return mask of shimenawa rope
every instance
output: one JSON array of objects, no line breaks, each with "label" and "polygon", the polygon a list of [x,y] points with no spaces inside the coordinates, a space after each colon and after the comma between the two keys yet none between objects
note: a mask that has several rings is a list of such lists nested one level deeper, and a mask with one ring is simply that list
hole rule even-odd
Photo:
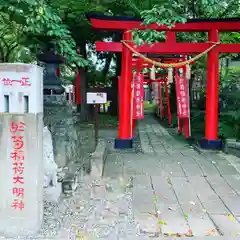
[{"label": "shimenawa rope", "polygon": [[[155,70],[156,72],[155,66],[161,67],[164,68],[168,68],[168,82],[171,83],[173,82],[173,68],[176,67],[181,67],[186,65],[186,78],[188,81],[191,77],[191,72],[190,63],[191,63],[197,60],[210,51],[220,43],[221,42],[211,42],[214,44],[201,53],[197,55],[191,59],[184,61],[176,63],[169,63],[171,64],[162,63],[152,60],[146,57],[140,53],[138,52],[131,46],[126,42],[128,42],[132,43],[134,41],[130,41],[122,40],[123,45],[125,46],[137,56],[152,64],[153,64],[153,66],[151,70],[150,78],[153,80],[155,80]],[[210,42],[209,42],[207,43],[212,43]]]},{"label": "shimenawa rope", "polygon": [[214,44],[201,53],[192,58],[188,60],[177,63],[171,63],[169,64],[165,63],[161,63],[150,59],[146,57],[140,53],[136,51],[133,47],[128,44],[127,42],[131,42],[132,44],[132,41],[130,41],[122,40],[123,45],[125,46],[135,54],[136,56],[141,58],[147,62],[148,62],[158,67],[165,68],[181,67],[185,65],[188,65],[193,62],[197,60],[210,51],[217,46],[221,42],[209,42],[207,43],[212,43]]}]

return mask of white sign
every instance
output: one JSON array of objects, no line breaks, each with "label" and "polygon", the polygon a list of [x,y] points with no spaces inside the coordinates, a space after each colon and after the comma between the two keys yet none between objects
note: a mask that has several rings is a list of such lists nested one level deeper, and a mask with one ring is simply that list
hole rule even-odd
[{"label": "white sign", "polygon": [[36,65],[17,63],[1,63],[0,66],[0,113],[43,113],[43,72],[42,68]]},{"label": "white sign", "polygon": [[94,93],[88,92],[87,95],[87,104],[106,104],[107,102],[107,94],[102,92]]},{"label": "white sign", "polygon": [[0,236],[4,236],[7,238],[13,238],[34,235],[40,230],[42,224],[43,214],[43,179],[44,175],[43,166],[43,74],[43,69],[36,65],[17,63],[1,63],[0,66],[0,187],[1,191],[0,204]]}]

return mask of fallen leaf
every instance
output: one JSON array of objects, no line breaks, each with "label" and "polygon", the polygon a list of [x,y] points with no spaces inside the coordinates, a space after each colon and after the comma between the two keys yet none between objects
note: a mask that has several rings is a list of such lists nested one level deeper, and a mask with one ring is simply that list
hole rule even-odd
[{"label": "fallen leaf", "polygon": [[159,222],[157,222],[161,225],[167,225],[167,223],[163,220],[159,220]]},{"label": "fallen leaf", "polygon": [[157,218],[158,218],[158,213],[156,213],[146,212],[149,214]]},{"label": "fallen leaf", "polygon": [[196,205],[196,203],[192,201],[188,202],[192,205]]},{"label": "fallen leaf", "polygon": [[188,237],[193,237],[193,234],[191,229],[189,228],[188,232],[184,234],[182,234],[184,235],[180,237],[185,237],[183,236]]},{"label": "fallen leaf", "polygon": [[216,230],[214,229],[212,229],[208,231],[208,235],[206,236],[216,236]]},{"label": "fallen leaf", "polygon": [[202,209],[202,211],[206,213],[208,211],[206,209]]},{"label": "fallen leaf", "polygon": [[184,214],[184,218],[187,222],[188,218],[188,215],[186,214]]},{"label": "fallen leaf", "polygon": [[230,220],[235,221],[237,220],[232,216],[234,215],[231,214],[227,214],[224,216],[227,216]]},{"label": "fallen leaf", "polygon": [[157,201],[157,196],[153,196],[153,201]]},{"label": "fallen leaf", "polygon": [[167,180],[169,184],[172,184],[170,177],[169,176]]}]

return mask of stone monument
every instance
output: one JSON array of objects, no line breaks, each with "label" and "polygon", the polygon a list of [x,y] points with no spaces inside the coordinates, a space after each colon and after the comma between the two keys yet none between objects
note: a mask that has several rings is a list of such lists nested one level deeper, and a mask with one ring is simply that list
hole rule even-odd
[{"label": "stone monument", "polygon": [[25,64],[9,64],[1,63],[0,68],[1,75],[0,78],[0,170],[0,187],[1,191],[0,204],[0,235],[7,237],[22,237],[30,235],[35,235],[40,229],[42,223],[43,213],[43,151],[43,69],[35,65]]}]

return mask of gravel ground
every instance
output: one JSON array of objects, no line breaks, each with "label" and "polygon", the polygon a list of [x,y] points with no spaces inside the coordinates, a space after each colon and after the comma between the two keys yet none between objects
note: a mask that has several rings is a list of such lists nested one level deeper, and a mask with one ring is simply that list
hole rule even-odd
[{"label": "gravel ground", "polygon": [[[132,203],[132,182],[131,178],[125,179],[94,179],[85,176],[78,183],[77,191],[72,196],[61,196],[60,201],[56,202],[44,200],[44,215],[42,228],[38,236],[32,236],[21,238],[2,238],[5,239],[55,239],[62,239],[61,236],[69,237],[69,239],[107,239],[111,240],[118,239],[127,239],[127,236],[134,234],[135,236],[137,233],[137,226],[134,222],[133,218]],[[78,229],[78,238],[74,238],[76,235]]]}]

